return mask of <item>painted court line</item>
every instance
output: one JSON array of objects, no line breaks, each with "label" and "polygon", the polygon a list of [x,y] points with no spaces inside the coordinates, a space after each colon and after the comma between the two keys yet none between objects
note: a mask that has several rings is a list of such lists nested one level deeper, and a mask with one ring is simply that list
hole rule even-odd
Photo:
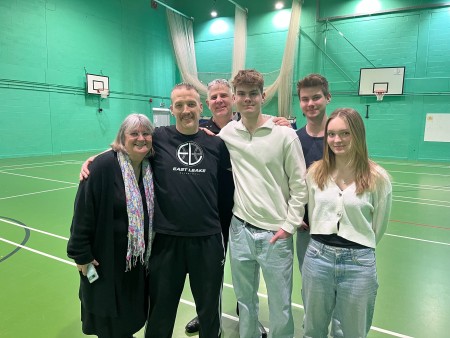
[{"label": "painted court line", "polygon": [[[393,201],[396,202],[408,203],[424,205],[429,206],[435,206],[439,207],[450,208],[450,205],[445,205],[429,203],[417,202],[419,201],[404,200],[397,198],[393,198]],[[401,196],[400,198],[402,198]]]},{"label": "painted court line", "polygon": [[[32,249],[14,242],[6,240],[7,239],[0,238],[3,241],[12,245],[15,245],[22,248],[46,257],[57,260],[70,265],[76,265],[75,263],[56,257],[34,249]],[[69,239],[61,236],[60,236],[47,232],[24,226],[15,222],[10,221],[1,219],[3,222],[18,226],[42,233],[47,235],[66,240]],[[375,331],[381,332],[393,336],[403,338],[413,338],[408,336],[395,332],[387,330],[372,326],[371,329]],[[403,236],[394,235],[390,234],[385,234],[389,236],[419,241],[429,242],[435,244],[441,244],[450,246],[450,244],[446,243],[432,241]],[[302,305],[295,303],[291,303],[294,308],[305,309]],[[195,304],[191,302],[182,299],[180,301],[191,306],[195,307]],[[238,318],[226,314],[222,314],[227,318],[238,321]],[[227,283],[223,283],[224,286],[232,289],[234,287],[232,285]],[[267,298],[267,295],[258,292],[259,297]]]},{"label": "painted court line", "polygon": [[[30,248],[14,242],[5,239],[0,237],[0,241],[10,244],[43,256],[69,265],[76,266],[75,263],[58,257],[45,253],[41,251]],[[395,337],[406,338],[413,338],[413,337],[405,335],[395,332],[371,326],[371,330],[378,331]],[[191,306],[195,307],[194,303],[180,298],[180,302],[187,304]],[[222,314],[226,317],[233,320],[238,321],[238,318],[226,314]],[[303,308],[300,304],[292,303],[292,307]],[[230,288],[233,288],[231,284],[225,283],[223,285]],[[262,297],[267,298],[267,295],[259,293],[257,294]]]},{"label": "painted court line", "polygon": [[80,161],[74,162],[76,161],[60,161],[56,162],[48,162],[33,164],[20,164],[0,167],[0,170],[16,170],[31,169],[47,167],[60,166],[76,164],[80,164],[84,163]]},{"label": "painted court line", "polygon": [[419,190],[430,190],[437,191],[435,190],[444,191],[450,191],[450,186],[439,186],[431,185],[417,184],[413,184],[397,182],[393,182],[392,185],[395,187],[409,188],[413,188]]},{"label": "painted court line", "polygon": [[404,196],[397,196],[397,197],[405,200],[409,200],[420,201],[427,202],[444,203],[444,204],[446,203],[450,205],[450,201],[446,200],[439,200],[423,198],[414,197]]},{"label": "painted court line", "polygon": [[13,198],[22,197],[33,195],[50,192],[67,189],[72,189],[77,187],[75,186],[69,186],[71,187],[66,187],[53,189],[41,191],[30,193],[23,194],[10,196],[5,197],[1,197],[0,200],[4,200]]},{"label": "painted court line", "polygon": [[[5,239],[0,237],[0,241],[2,241],[11,245],[16,246],[34,253],[41,255],[45,257],[50,258],[69,265],[76,266],[76,263],[57,257],[43,252],[38,250],[33,249],[11,241]],[[186,304],[195,308],[195,303],[180,298],[180,302]],[[239,321],[240,320],[236,317],[232,316],[225,313],[222,313],[223,316],[227,318],[235,321]],[[12,224],[15,222],[6,222]],[[5,222],[7,221],[5,220],[1,220]],[[268,331],[267,327],[266,330]]]},{"label": "painted court line", "polygon": [[410,237],[406,236],[397,235],[385,233],[387,234],[384,235],[388,236],[400,238],[412,240],[417,241],[425,242],[429,243],[442,245],[449,246],[450,246],[450,243],[441,242],[428,240],[415,238]]},{"label": "painted court line", "polygon": [[0,237],[0,241],[2,241],[11,245],[16,246],[21,248],[43,256],[49,258],[56,260],[69,265],[75,266],[77,265],[73,262],[68,261],[64,259],[48,254],[38,250],[33,249],[29,247],[13,242]]},{"label": "painted court line", "polygon": [[[0,221],[3,222],[13,225],[28,229],[32,231],[35,231],[43,234],[61,239],[68,241],[70,239],[69,238],[61,236],[51,233],[47,232],[37,229],[33,228],[11,221],[0,218]],[[441,245],[450,246],[450,243],[441,242],[428,240],[417,238],[405,236],[391,234],[389,233],[385,233],[386,236],[388,236],[418,241]],[[223,285],[232,288],[231,284],[224,283]],[[267,295],[263,294],[257,294],[262,297],[267,298]],[[300,308],[304,308],[300,305],[299,306]]]},{"label": "painted court line", "polygon": [[10,175],[23,177],[35,179],[40,180],[55,182],[60,183],[69,184],[73,185],[78,186],[78,183],[69,182],[45,178],[33,176],[20,174],[7,172],[5,171],[0,171],[1,174],[6,174]]},{"label": "painted court line", "polygon": [[450,175],[448,174],[429,173],[417,172],[398,171],[395,170],[388,170],[389,173],[393,173],[410,174],[414,174],[424,176],[433,176],[446,177],[450,177]]},{"label": "painted court line", "polygon": [[61,236],[51,233],[37,229],[20,224],[12,221],[1,218],[0,217],[0,221],[10,224],[27,229],[33,231],[37,232],[50,236],[68,241],[69,239],[69,238]]},{"label": "painted court line", "polygon": [[427,224],[421,223],[412,222],[397,220],[390,219],[389,222],[402,224],[415,225],[413,226],[427,227],[437,229],[445,230],[449,231],[450,229],[449,227],[439,226]]},{"label": "painted court line", "polygon": [[390,164],[399,166],[418,167],[433,168],[437,168],[450,169],[450,166],[444,165],[435,164],[415,163],[403,163],[384,161],[380,160],[380,161],[377,160],[376,162],[380,164]]},{"label": "painted court line", "polygon": [[[222,312],[222,317],[233,320],[233,321],[238,322],[239,320],[239,318],[235,316],[230,315]],[[185,300],[181,298],[179,302],[190,306],[195,308],[196,306],[194,302]],[[269,329],[267,328],[265,328],[268,333],[269,331]]]}]

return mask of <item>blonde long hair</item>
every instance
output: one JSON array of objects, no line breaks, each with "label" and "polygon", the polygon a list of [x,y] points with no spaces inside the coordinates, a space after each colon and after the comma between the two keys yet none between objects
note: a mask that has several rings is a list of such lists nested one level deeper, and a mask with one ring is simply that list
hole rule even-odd
[{"label": "blonde long hair", "polygon": [[329,146],[327,140],[328,128],[329,122],[338,117],[342,118],[347,124],[349,128],[351,136],[350,151],[350,159],[348,166],[354,170],[356,187],[356,193],[360,194],[367,190],[373,191],[376,187],[377,178],[384,172],[376,163],[369,159],[368,154],[365,129],[363,121],[359,113],[355,110],[351,108],[339,108],[334,110],[328,119],[326,125],[325,130],[323,159],[314,163],[310,169],[314,179],[320,189],[323,190],[330,177],[332,172],[335,168],[336,164],[336,156]]}]

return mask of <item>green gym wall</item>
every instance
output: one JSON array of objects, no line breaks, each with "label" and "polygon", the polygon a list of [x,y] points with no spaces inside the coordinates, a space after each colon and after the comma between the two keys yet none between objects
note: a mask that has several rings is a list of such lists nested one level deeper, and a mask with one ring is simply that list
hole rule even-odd
[{"label": "green gym wall", "polygon": [[[52,1],[26,0],[2,0],[0,4],[0,109],[0,157],[16,157],[104,150],[112,140],[120,123],[127,114],[137,111],[152,117],[151,110],[162,101],[168,102],[171,87],[180,80],[173,53],[164,8],[151,9],[150,1],[112,0],[56,0]],[[302,7],[301,25],[294,71],[294,81],[312,72],[321,73],[329,79],[332,97],[327,113],[338,107],[353,107],[363,116],[366,125],[370,155],[376,157],[423,161],[450,161],[450,142],[424,142],[424,133],[427,114],[450,114],[450,4],[440,1],[394,1],[380,0],[381,9],[375,15],[359,15],[356,8],[362,1],[304,0]],[[247,47],[246,67],[269,73],[280,68],[288,29],[274,27],[273,20],[278,11],[272,11],[273,1],[242,0],[237,2],[248,8]],[[197,66],[200,72],[230,72],[233,43],[233,29],[223,34],[213,34],[208,30],[213,22],[203,0],[186,2],[173,0],[166,3],[194,17]],[[405,66],[404,96],[387,96],[379,103],[374,96],[358,96],[359,68]],[[109,76],[111,92],[109,99],[85,94],[85,72]],[[223,0],[218,2],[226,13],[221,19],[233,26],[233,6]],[[305,123],[294,91],[292,115],[296,116],[298,128]],[[263,109],[267,114],[277,115],[276,98]]]}]

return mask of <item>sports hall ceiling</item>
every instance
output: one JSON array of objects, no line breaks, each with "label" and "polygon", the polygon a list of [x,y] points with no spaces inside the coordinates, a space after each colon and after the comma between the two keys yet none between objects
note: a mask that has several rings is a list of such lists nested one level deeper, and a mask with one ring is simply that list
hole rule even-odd
[{"label": "sports hall ceiling", "polygon": [[[210,13],[214,6],[219,16],[234,17],[235,4],[227,0],[158,0],[188,16],[194,18],[194,21],[200,22],[211,19]],[[275,2],[283,2],[285,8],[290,8],[293,0],[232,0],[242,7],[247,8],[250,16],[253,13],[260,13],[269,12],[275,10]],[[162,5],[158,5],[158,11],[164,8]]]}]

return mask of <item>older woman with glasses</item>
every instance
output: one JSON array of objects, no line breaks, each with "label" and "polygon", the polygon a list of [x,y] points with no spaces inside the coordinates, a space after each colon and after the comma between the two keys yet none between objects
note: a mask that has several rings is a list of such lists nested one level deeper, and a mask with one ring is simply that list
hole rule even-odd
[{"label": "older woman with glasses", "polygon": [[99,155],[91,165],[89,179],[81,181],[76,197],[70,237],[67,249],[68,256],[74,260],[80,273],[80,290],[82,330],[85,334],[111,338],[121,338],[130,337],[144,326],[148,310],[148,286],[146,266],[150,252],[154,203],[153,177],[149,159],[152,153],[152,135],[154,128],[146,116],[139,114],[130,114],[123,122],[114,141],[111,145],[112,149]]}]

